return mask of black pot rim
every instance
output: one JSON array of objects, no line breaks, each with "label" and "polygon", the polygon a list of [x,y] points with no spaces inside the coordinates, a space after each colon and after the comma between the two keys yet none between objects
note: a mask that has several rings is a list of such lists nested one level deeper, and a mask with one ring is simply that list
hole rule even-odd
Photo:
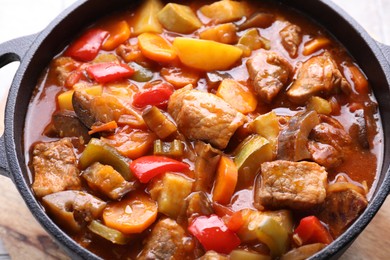
[{"label": "black pot rim", "polygon": [[[10,89],[5,112],[5,123],[4,140],[7,159],[11,177],[17,188],[31,212],[38,221],[55,239],[65,250],[72,257],[84,259],[100,259],[100,258],[78,244],[58,227],[45,213],[43,208],[38,202],[30,189],[30,185],[22,175],[22,168],[26,165],[21,155],[16,152],[19,148],[15,142],[16,134],[14,122],[18,115],[18,111],[15,110],[19,89],[25,73],[34,54],[55,27],[75,10],[89,1],[87,0],[80,0],[64,11],[47,26],[42,32],[38,34],[27,52],[21,61],[20,65]],[[348,230],[330,245],[318,253],[311,257],[311,259],[328,259],[336,256],[350,245],[369,223],[378,211],[390,192],[390,170],[387,169],[385,178],[376,187],[377,191],[371,199],[369,205],[363,213]],[[358,33],[371,49],[379,62],[386,76],[388,84],[390,81],[390,69],[389,64],[378,45],[359,24],[344,11],[329,0],[317,0],[316,2],[321,3],[329,7],[335,13],[343,17],[344,22],[350,25]],[[279,0],[290,6],[287,0]]]}]

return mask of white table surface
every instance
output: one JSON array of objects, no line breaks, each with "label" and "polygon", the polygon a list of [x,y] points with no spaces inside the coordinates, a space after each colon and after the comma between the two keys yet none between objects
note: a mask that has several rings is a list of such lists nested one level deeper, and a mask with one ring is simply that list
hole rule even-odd
[{"label": "white table surface", "polygon": [[[74,0],[0,0],[0,43],[18,37],[38,32],[41,30],[64,9],[76,1]],[[332,0],[345,10],[361,24],[375,39],[384,43],[390,45],[390,0]],[[0,111],[4,111],[5,102],[10,84],[18,64],[14,63],[0,69]],[[0,260],[10,259],[4,244],[0,239]],[[378,258],[374,255],[371,259],[390,259],[390,249],[384,249],[387,253]],[[355,255],[349,250],[346,255],[345,259],[362,259]],[[0,118],[0,135],[4,129],[3,118]],[[390,237],[386,238],[375,237],[372,239],[389,239]],[[0,214],[8,214],[3,212]],[[0,180],[2,182],[3,176]]]}]

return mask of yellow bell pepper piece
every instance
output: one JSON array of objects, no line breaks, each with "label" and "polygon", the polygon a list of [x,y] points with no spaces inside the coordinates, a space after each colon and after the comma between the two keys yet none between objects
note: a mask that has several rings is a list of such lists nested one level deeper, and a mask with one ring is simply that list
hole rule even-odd
[{"label": "yellow bell pepper piece", "polygon": [[[69,110],[73,111],[72,98],[74,91],[75,90],[69,90],[58,95],[57,98],[58,103],[60,110]],[[85,91],[89,94],[92,95],[97,96],[101,95],[103,90],[102,87],[103,86],[98,85],[96,86],[95,86],[83,89]]]}]

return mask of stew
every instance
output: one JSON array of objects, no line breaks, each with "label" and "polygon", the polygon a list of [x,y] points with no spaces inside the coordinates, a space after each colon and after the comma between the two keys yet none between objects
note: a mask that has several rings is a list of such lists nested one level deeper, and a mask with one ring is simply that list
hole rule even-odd
[{"label": "stew", "polygon": [[104,259],[299,259],[308,258],[334,241],[357,219],[367,206],[381,160],[382,138],[379,114],[369,81],[345,48],[325,30],[301,14],[280,4],[262,1],[193,1],[170,3],[157,0],[145,0],[135,8],[124,7],[121,12],[107,15],[76,36],[64,50],[55,57],[44,71],[28,111],[25,130],[25,150],[30,171],[32,190],[51,218],[79,244]]}]

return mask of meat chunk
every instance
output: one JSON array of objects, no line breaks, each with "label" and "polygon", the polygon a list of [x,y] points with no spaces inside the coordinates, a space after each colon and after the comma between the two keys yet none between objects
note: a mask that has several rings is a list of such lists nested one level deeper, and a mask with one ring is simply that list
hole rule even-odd
[{"label": "meat chunk", "polygon": [[246,64],[248,71],[250,79],[252,82],[255,91],[258,95],[262,101],[269,103],[273,100],[284,87],[288,84],[293,70],[291,65],[286,59],[275,52],[272,51],[260,50],[253,58],[249,59]]},{"label": "meat chunk", "polygon": [[344,147],[349,145],[352,141],[350,136],[344,129],[344,128],[337,120],[327,116],[321,115],[321,123],[315,126],[312,130],[309,137],[311,139],[321,143],[330,145],[339,151],[342,151]]},{"label": "meat chunk", "polygon": [[350,85],[342,75],[336,64],[329,53],[327,51],[321,55],[311,58],[302,64],[297,74],[297,78],[287,92],[287,94],[290,100],[298,104],[303,104],[311,97],[315,95],[328,94],[340,88],[344,91],[350,90]]},{"label": "meat chunk", "polygon": [[41,197],[56,192],[67,190],[77,190],[81,188],[81,185],[79,175],[79,171],[77,167],[77,160],[73,150],[73,145],[69,139],[62,139],[58,141],[47,143],[39,143],[34,146],[33,151],[33,159],[32,161],[35,177],[32,187],[37,197]]},{"label": "meat chunk", "polygon": [[347,188],[345,189],[337,189],[333,191],[330,191],[321,207],[319,215],[320,220],[328,225],[332,234],[337,237],[345,231],[348,226],[354,222],[368,205],[367,199],[360,193],[353,189]]},{"label": "meat chunk", "polygon": [[261,204],[267,207],[276,208],[307,209],[320,204],[323,202],[326,196],[327,173],[324,167],[312,162],[294,162],[279,160],[271,162],[266,162],[261,165],[261,182],[260,187],[255,187],[261,191],[254,193],[260,197]]},{"label": "meat chunk", "polygon": [[281,131],[278,137],[278,149],[277,158],[281,160],[298,161],[305,159],[309,159],[311,155],[307,147],[308,138],[310,133],[315,126],[319,124],[319,120],[317,112],[313,111],[306,111],[308,112],[299,113],[291,118],[286,128]]},{"label": "meat chunk", "polygon": [[289,54],[291,58],[293,58],[297,57],[299,46],[301,44],[302,40],[301,28],[294,24],[290,24],[290,23],[280,31],[281,41],[282,44],[285,49]]},{"label": "meat chunk", "polygon": [[53,114],[52,119],[53,124],[55,131],[59,137],[63,138],[64,137],[77,137],[83,140],[83,143],[88,143],[91,137],[88,133],[88,129],[79,119],[76,114],[72,111],[65,110],[63,111],[59,111]]},{"label": "meat chunk", "polygon": [[174,119],[180,132],[188,138],[192,140],[202,140],[210,143],[218,148],[222,149],[226,147],[232,135],[233,135],[237,128],[244,124],[245,120],[245,116],[237,111],[222,99],[213,94],[203,92],[196,90],[191,90],[188,88],[183,88],[173,93],[169,100],[168,107],[168,111]]},{"label": "meat chunk", "polygon": [[342,163],[343,159],[343,154],[332,146],[330,145],[317,142],[313,141],[309,141],[307,146],[310,153],[313,161],[327,168],[328,169],[336,167]]},{"label": "meat chunk", "polygon": [[138,259],[151,259],[149,260],[159,259],[163,260],[168,259],[194,259],[193,253],[195,244],[191,237],[186,235],[185,230],[172,219],[166,218],[167,219],[160,220],[153,228],[151,233],[144,242],[144,248],[141,254]]}]

